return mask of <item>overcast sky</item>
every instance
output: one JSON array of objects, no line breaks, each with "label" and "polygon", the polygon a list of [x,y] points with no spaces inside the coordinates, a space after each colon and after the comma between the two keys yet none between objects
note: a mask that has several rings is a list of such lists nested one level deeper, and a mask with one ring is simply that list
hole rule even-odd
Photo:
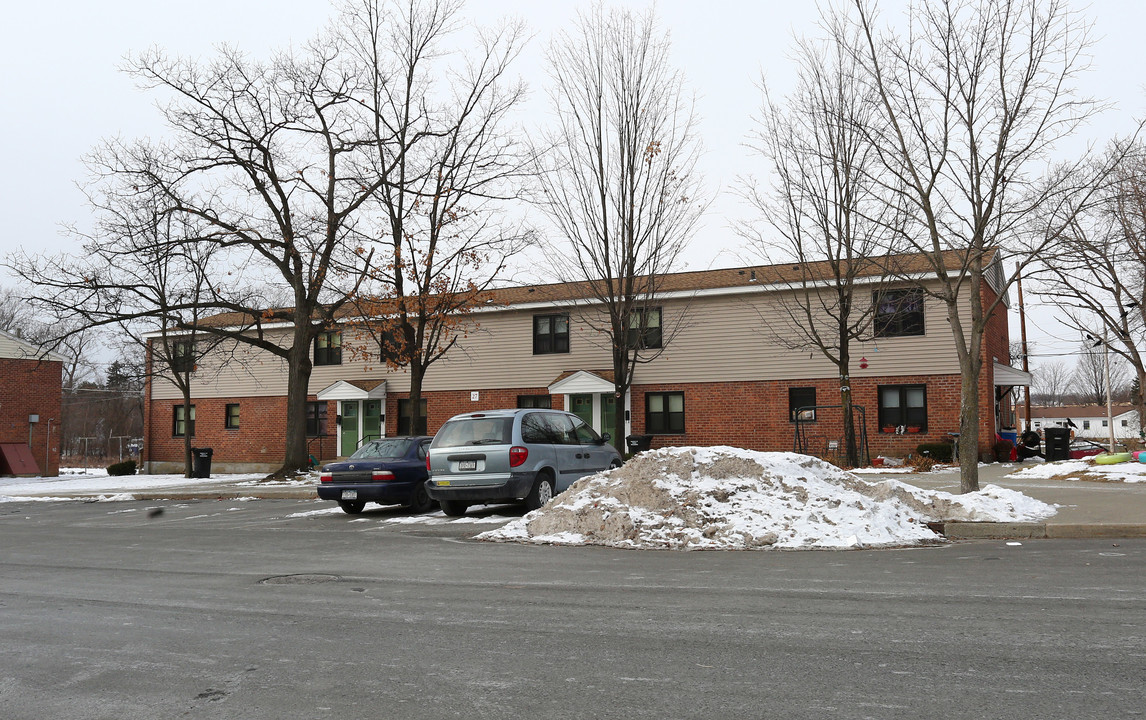
[{"label": "overcast sky", "polygon": [[[0,126],[4,171],[0,176],[0,252],[6,254],[19,246],[34,251],[77,251],[76,244],[61,232],[65,224],[87,225],[89,214],[76,184],[85,178],[81,157],[105,137],[160,136],[164,131],[150,96],[139,91],[119,69],[124,54],[157,45],[174,54],[209,58],[215,45],[226,42],[262,58],[272,49],[308,40],[331,16],[331,5],[323,0],[202,0],[181,4],[138,0],[63,1],[9,3],[0,51],[4,97]],[[665,0],[657,4],[658,18],[671,35],[673,56],[695,91],[706,153],[701,172],[718,198],[688,257],[689,270],[755,262],[744,251],[742,241],[728,228],[729,220],[745,211],[730,193],[738,176],[752,173],[759,162],[742,147],[761,99],[757,86],[761,73],[781,92],[792,81],[789,54],[794,36],[819,34],[817,5],[809,0],[700,1]],[[1073,3],[1095,21],[1094,69],[1083,80],[1086,93],[1117,102],[1118,107],[1088,128],[1086,139],[1099,143],[1130,130],[1134,118],[1146,114],[1144,85],[1146,5],[1142,0],[1099,0]],[[465,15],[483,24],[508,15],[524,19],[535,35],[516,69],[531,87],[532,116],[544,120],[544,50],[552,33],[565,26],[586,3],[530,0],[468,0]],[[1075,351],[1078,341],[1055,326],[1050,312],[1033,313],[1030,330],[1041,355]],[[884,14],[900,13],[903,0],[883,0]],[[641,9],[645,2],[615,2]],[[1012,315],[1012,336],[1018,338],[1017,323]]]}]

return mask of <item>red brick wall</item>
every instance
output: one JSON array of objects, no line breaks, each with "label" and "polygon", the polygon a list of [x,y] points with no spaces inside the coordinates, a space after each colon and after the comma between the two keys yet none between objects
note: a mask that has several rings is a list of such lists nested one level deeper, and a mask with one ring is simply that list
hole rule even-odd
[{"label": "red brick wall", "polygon": [[[839,405],[839,385],[835,378],[779,381],[641,386],[632,388],[632,425],[635,435],[645,432],[645,393],[683,391],[685,400],[685,433],[680,435],[659,435],[654,437],[652,447],[680,445],[728,445],[766,451],[789,451],[794,449],[795,424],[788,421],[788,388],[793,387],[815,387],[817,405]],[[901,456],[914,452],[921,442],[950,442],[949,433],[958,429],[960,379],[958,375],[931,376],[921,375],[890,378],[852,378],[853,404],[865,408],[869,447],[872,456],[883,454]],[[928,425],[925,433],[899,435],[882,432],[878,425],[878,385],[925,384],[926,388]],[[817,421],[804,425],[811,452],[821,455],[829,440],[838,440],[843,436],[840,410],[825,410],[817,412]]]},{"label": "red brick wall", "polygon": [[[1010,365],[1010,348],[1009,321],[1007,308],[1000,303],[992,316],[988,318],[983,340],[983,357],[982,374],[980,380],[980,453],[991,453],[995,439],[996,425],[996,408],[993,365],[996,361],[1003,365]],[[1008,395],[1004,396],[998,409],[1000,427],[1010,424],[1013,408]],[[988,285],[984,284],[983,298],[984,312],[998,296]]]},{"label": "red brick wall", "polygon": [[[727,445],[767,451],[793,451],[795,425],[788,421],[788,387],[816,387],[818,405],[838,404],[838,383],[833,379],[810,379],[806,380],[636,386],[632,390],[632,429],[637,435],[645,431],[645,392],[684,391],[686,432],[681,435],[657,435],[652,447],[679,445]],[[950,442],[949,432],[957,431],[960,379],[958,375],[923,375],[889,378],[862,378],[852,381],[854,404],[865,407],[870,453],[904,457],[924,442]],[[285,430],[285,398],[196,399],[196,426],[192,446],[214,448],[213,466],[230,463],[273,464],[281,463]],[[927,387],[928,428],[926,433],[899,435],[884,433],[879,429],[877,387],[883,384],[923,384]],[[472,401],[469,391],[434,392],[426,394],[429,432],[434,433],[449,417],[466,412],[515,407],[518,395],[547,393],[544,387],[479,391],[479,401]],[[182,438],[172,437],[172,408],[180,401],[167,400],[150,403],[148,457],[152,461],[181,462]],[[825,455],[827,441],[842,436],[839,411],[821,410],[816,422],[806,426],[810,452]],[[312,440],[311,451],[321,461],[333,459],[336,448],[335,402],[328,403],[328,437]],[[386,433],[397,434],[397,403],[407,395],[390,392],[386,402]],[[229,402],[241,403],[240,430],[229,430],[224,427],[225,405]],[[562,396],[551,396],[554,408],[562,408]]]},{"label": "red brick wall", "polygon": [[[59,474],[60,422],[62,414],[62,362],[13,359],[0,359],[0,442],[30,444],[33,455],[43,475],[54,476]],[[30,426],[28,419],[31,414],[39,414],[39,422]]]},{"label": "red brick wall", "polygon": [[[246,397],[242,398],[193,398],[196,416],[192,447],[210,447],[213,451],[212,465],[224,467],[230,463],[280,466],[284,457],[286,425],[286,397]],[[181,400],[155,400],[148,403],[145,421],[146,445],[145,460],[154,463],[182,463],[184,438],[172,435],[174,406],[183,404]],[[328,436],[308,439],[308,448],[320,461],[335,457],[337,427],[335,421],[336,402],[328,402]],[[230,429],[225,427],[226,404],[240,404],[240,428]]]},{"label": "red brick wall", "polygon": [[[484,389],[479,391],[479,400],[472,401],[470,391],[456,391],[423,393],[427,408],[427,432],[432,435],[451,417],[463,413],[497,409],[516,408],[518,395],[544,395],[549,393],[547,387],[532,387],[534,388]],[[408,398],[408,393],[388,393],[386,404],[386,431],[388,435],[396,435],[398,431],[398,400]],[[551,398],[552,408],[563,409],[563,396],[554,394]]]}]

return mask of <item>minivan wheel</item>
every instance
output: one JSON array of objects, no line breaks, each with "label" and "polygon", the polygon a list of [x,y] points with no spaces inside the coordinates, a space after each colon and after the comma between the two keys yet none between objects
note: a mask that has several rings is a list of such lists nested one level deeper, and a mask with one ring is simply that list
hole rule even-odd
[{"label": "minivan wheel", "polygon": [[544,474],[538,477],[526,500],[527,509],[531,511],[538,509],[550,501],[554,496],[554,484],[552,478]]},{"label": "minivan wheel", "polygon": [[462,502],[446,500],[440,500],[439,503],[442,511],[446,516],[455,517],[459,517],[465,514],[466,510],[468,509],[468,505]]},{"label": "minivan wheel", "polygon": [[340,501],[339,505],[344,512],[350,514],[358,514],[362,512],[365,506],[365,501]]}]

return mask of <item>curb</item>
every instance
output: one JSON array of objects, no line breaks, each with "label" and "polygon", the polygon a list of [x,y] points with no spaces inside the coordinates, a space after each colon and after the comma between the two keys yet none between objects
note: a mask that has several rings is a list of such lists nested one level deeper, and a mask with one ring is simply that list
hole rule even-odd
[{"label": "curb", "polygon": [[1123,539],[1146,538],[1146,524],[1081,524],[1025,523],[958,522],[930,523],[932,529],[950,539]]}]

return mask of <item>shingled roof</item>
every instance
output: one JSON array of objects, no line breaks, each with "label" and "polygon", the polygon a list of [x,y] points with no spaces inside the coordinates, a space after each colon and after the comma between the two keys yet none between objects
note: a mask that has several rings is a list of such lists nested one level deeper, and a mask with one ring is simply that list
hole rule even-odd
[{"label": "shingled roof", "polygon": [[[673,273],[657,276],[657,294],[697,292],[711,290],[758,287],[828,281],[833,277],[831,265],[827,260],[811,263],[789,263]],[[544,303],[570,302],[592,298],[594,294],[588,281],[492,288],[478,294],[478,303],[492,307]],[[916,253],[861,260],[860,277],[880,277],[892,269],[897,276],[924,275],[933,272],[933,266],[926,256]],[[203,322],[218,327],[252,325],[253,316],[243,313],[230,312],[211,316]],[[944,255],[945,267],[956,272],[963,264],[963,254],[948,250]],[[335,316],[340,319],[352,318],[360,313],[351,305],[344,305]],[[290,313],[290,307],[272,309],[264,317],[264,322],[276,322],[272,317]],[[993,252],[983,264],[988,265],[994,258]]]}]

